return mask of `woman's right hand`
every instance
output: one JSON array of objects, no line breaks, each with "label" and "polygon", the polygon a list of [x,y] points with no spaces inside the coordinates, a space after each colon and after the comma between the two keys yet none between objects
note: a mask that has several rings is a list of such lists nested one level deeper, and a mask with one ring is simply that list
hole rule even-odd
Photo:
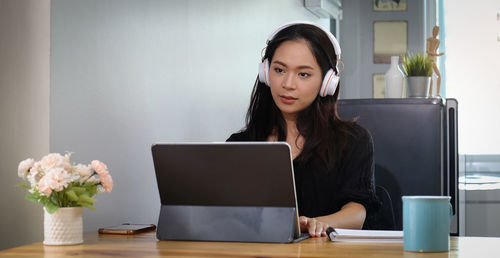
[{"label": "woman's right hand", "polygon": [[306,216],[300,216],[299,218],[300,224],[300,228],[302,232],[306,231],[307,232],[312,236],[310,237],[317,237],[326,236],[326,229],[330,226],[326,223],[318,220],[314,218],[304,217]]}]

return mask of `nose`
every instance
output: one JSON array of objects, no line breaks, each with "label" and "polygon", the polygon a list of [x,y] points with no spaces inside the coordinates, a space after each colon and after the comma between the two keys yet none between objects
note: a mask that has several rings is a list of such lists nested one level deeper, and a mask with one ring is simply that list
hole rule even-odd
[{"label": "nose", "polygon": [[285,89],[292,90],[290,89],[295,89],[296,86],[295,85],[294,75],[291,73],[289,73],[284,76],[282,83],[282,87]]}]

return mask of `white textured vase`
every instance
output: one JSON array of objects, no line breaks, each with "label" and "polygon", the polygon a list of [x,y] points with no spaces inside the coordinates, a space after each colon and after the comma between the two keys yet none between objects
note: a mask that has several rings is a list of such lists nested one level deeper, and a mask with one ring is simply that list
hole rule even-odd
[{"label": "white textured vase", "polygon": [[403,85],[405,77],[399,67],[399,56],[391,56],[391,64],[389,70],[385,74],[385,98],[402,98],[403,92]]},{"label": "white textured vase", "polygon": [[44,207],[44,239],[43,243],[46,245],[70,245],[79,244],[83,242],[83,236],[82,207],[69,207],[65,208],[60,208],[52,214],[48,213]]}]

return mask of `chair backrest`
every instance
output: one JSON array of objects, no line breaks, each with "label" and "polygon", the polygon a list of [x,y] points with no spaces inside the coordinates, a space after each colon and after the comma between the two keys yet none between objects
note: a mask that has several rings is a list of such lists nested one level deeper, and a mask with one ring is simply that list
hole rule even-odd
[{"label": "chair backrest", "polygon": [[368,220],[366,224],[369,225],[369,229],[376,230],[395,230],[396,226],[394,212],[391,198],[389,192],[383,187],[379,185],[376,185],[376,194],[381,203],[379,211],[366,219]]}]

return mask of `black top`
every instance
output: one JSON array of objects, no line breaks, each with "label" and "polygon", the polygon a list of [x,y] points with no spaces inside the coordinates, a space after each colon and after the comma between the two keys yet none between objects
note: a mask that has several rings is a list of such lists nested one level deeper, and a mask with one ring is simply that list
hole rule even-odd
[{"label": "black top", "polygon": [[[373,145],[371,135],[367,131],[357,124],[356,136],[349,136],[349,141],[342,160],[337,168],[330,171],[313,160],[305,161],[301,161],[297,158],[293,161],[299,216],[315,217],[328,215],[339,211],[341,207],[349,202],[356,202],[362,204],[365,208],[367,212],[367,217],[364,228],[371,228],[366,223],[368,217],[373,215],[378,209],[379,203],[375,194],[373,156]],[[231,135],[227,141],[252,141],[247,133],[244,131]]]}]

